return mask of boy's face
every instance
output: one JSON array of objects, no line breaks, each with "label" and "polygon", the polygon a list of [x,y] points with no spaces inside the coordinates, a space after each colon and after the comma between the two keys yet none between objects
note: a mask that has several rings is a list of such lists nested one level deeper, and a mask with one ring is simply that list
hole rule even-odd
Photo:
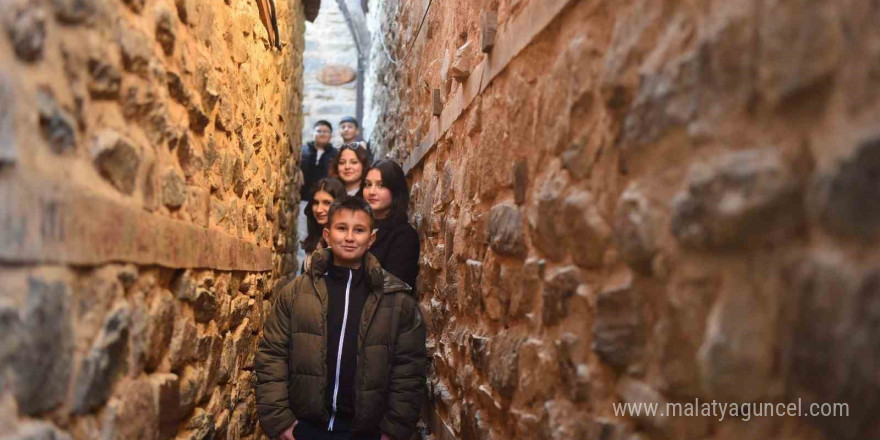
[{"label": "boy's face", "polygon": [[342,137],[346,142],[353,141],[357,135],[358,130],[357,126],[353,123],[349,122],[345,122],[340,125],[340,133]]},{"label": "boy's face", "polygon": [[332,132],[330,128],[322,124],[320,124],[314,127],[314,133],[313,133],[316,144],[320,145],[324,145],[330,142],[332,134]]},{"label": "boy's face", "polygon": [[336,211],[323,232],[323,237],[333,253],[335,265],[358,268],[364,255],[376,239],[371,227],[371,217],[364,211],[343,210]]}]

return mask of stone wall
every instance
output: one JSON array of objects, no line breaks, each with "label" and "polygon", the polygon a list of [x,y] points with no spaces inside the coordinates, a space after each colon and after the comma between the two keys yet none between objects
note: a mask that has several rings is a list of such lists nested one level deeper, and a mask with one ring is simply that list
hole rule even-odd
[{"label": "stone wall", "polygon": [[297,205],[297,154],[291,154],[291,134],[298,138],[302,123],[298,90],[302,85],[303,15],[301,1],[276,3],[282,51],[275,49],[266,27],[268,2],[261,0],[11,0],[2,2],[0,46],[0,226],[0,437],[7,439],[74,439],[259,438],[255,412],[253,355],[274,285],[295,266],[295,220],[286,207]]},{"label": "stone wall", "polygon": [[[432,3],[425,30],[415,35],[426,1],[382,3],[388,49],[398,59],[414,41],[416,48],[402,67],[373,56],[373,108],[381,108],[371,139],[406,164],[413,192],[412,217],[423,241],[419,290],[429,326],[431,407],[425,413],[436,438],[675,439],[855,439],[879,437],[880,296],[880,94],[880,7],[873,1],[774,0],[682,1],[463,0]],[[694,403],[707,402],[848,402],[850,417],[724,417],[625,417],[614,414],[613,402]],[[481,51],[481,19],[486,11],[497,12],[498,31],[488,55]]]},{"label": "stone wall", "polygon": [[[376,87],[386,87],[381,83],[385,78],[385,73],[391,74],[389,66],[380,63],[387,63],[387,59],[382,47],[379,33],[383,31],[382,25],[391,25],[385,19],[385,11],[384,0],[369,0],[365,2],[365,25],[370,36],[368,47],[369,58],[366,63],[368,67],[364,77],[364,109],[362,133],[365,139],[371,139],[374,128],[379,117],[384,113],[384,108],[379,103],[381,96],[376,94]],[[381,157],[375,155],[376,151],[375,147],[371,145],[375,157]],[[379,77],[380,72],[384,75]]]},{"label": "stone wall", "polygon": [[338,146],[343,142],[338,128],[340,119],[346,116],[355,116],[357,100],[356,79],[358,54],[350,29],[336,0],[321,0],[321,12],[314,23],[306,23],[305,42],[305,50],[303,54],[304,80],[302,113],[304,120],[302,132],[302,143],[313,140],[313,124],[320,119],[328,120],[333,126],[334,130],[332,142]]}]

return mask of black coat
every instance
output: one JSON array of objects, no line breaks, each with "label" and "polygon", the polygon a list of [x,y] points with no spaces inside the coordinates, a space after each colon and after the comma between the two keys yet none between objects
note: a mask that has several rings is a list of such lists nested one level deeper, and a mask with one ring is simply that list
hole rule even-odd
[{"label": "black coat", "polygon": [[377,237],[370,251],[378,260],[384,269],[406,283],[415,290],[416,279],[419,269],[420,245],[418,233],[404,218],[399,219],[385,219],[376,221]]},{"label": "black coat", "polygon": [[323,154],[316,165],[315,160],[318,151],[313,140],[302,146],[301,153],[301,167],[303,174],[303,184],[300,195],[302,200],[309,200],[311,196],[310,192],[313,185],[318,181],[328,176],[329,168],[330,164],[337,154],[338,150],[330,144],[327,145]]}]

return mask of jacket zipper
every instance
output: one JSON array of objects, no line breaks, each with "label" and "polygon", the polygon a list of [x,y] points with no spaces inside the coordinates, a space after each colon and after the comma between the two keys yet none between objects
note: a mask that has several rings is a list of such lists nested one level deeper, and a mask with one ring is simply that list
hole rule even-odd
[{"label": "jacket zipper", "polygon": [[347,324],[350,290],[352,279],[352,271],[350,268],[345,295],[345,303],[342,327],[338,343],[337,362],[336,366],[334,388],[332,406],[332,412],[327,431],[333,431],[334,423],[337,410],[337,399],[338,395],[341,366],[341,360],[344,340]]}]

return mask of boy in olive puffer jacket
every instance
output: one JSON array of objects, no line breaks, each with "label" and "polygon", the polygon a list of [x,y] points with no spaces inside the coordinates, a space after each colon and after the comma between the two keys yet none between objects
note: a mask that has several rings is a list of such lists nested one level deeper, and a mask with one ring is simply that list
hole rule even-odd
[{"label": "boy in olive puffer jacket", "polygon": [[426,378],[426,332],[421,312],[409,286],[381,268],[377,260],[367,251],[375,238],[372,212],[365,201],[351,196],[335,201],[329,212],[329,221],[323,235],[330,248],[315,254],[307,271],[280,289],[272,314],[266,323],[255,360],[257,409],[263,430],[271,437],[287,440],[360,439],[407,440],[411,437],[420,413]]}]

